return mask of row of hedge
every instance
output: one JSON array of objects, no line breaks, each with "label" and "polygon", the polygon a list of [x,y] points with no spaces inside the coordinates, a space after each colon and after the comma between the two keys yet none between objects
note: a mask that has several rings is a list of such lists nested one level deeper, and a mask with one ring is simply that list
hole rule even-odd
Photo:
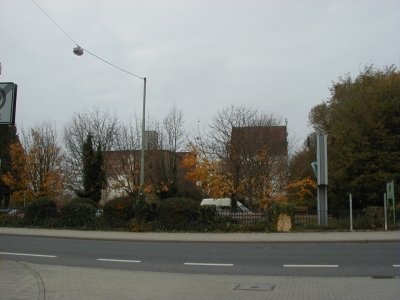
[{"label": "row of hedge", "polygon": [[150,204],[143,201],[126,198],[119,198],[109,201],[102,207],[98,207],[95,202],[88,199],[78,198],[71,201],[59,208],[52,199],[44,197],[35,200],[28,204],[24,211],[24,216],[20,218],[10,218],[6,216],[0,217],[0,226],[26,226],[60,228],[95,229],[141,231],[266,231],[275,231],[274,226],[268,221],[278,219],[265,217],[250,224],[243,224],[234,219],[218,215],[215,207],[201,207],[198,202],[189,199],[179,198],[167,199],[157,204]]},{"label": "row of hedge", "polygon": [[[167,199],[157,204],[149,204],[143,201],[126,198],[117,198],[106,203],[103,207],[99,207],[93,200],[82,198],[76,198],[59,208],[52,199],[46,197],[33,200],[23,211],[23,217],[10,217],[6,215],[0,215],[0,226],[22,226],[54,228],[66,228],[106,230],[153,231],[219,231],[228,232],[275,231],[279,216],[284,213],[292,218],[292,230],[322,229],[318,226],[316,216],[300,221],[293,206],[286,203],[274,203],[266,213],[249,222],[242,222],[231,217],[218,214],[214,207],[201,207],[198,202],[187,199],[179,198]],[[366,209],[359,218],[355,218],[355,228],[359,227],[363,229],[376,229],[383,228],[382,208],[376,207],[371,207]],[[349,229],[348,217],[340,217],[334,216],[330,221],[330,226],[324,229]]]}]

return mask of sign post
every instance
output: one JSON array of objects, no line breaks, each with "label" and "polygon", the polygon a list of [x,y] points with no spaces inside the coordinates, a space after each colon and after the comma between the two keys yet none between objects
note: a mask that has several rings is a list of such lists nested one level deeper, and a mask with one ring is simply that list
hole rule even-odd
[{"label": "sign post", "polygon": [[353,218],[352,203],[352,195],[353,194],[349,193],[349,199],[350,215],[350,231],[353,231]]},{"label": "sign post", "polygon": [[328,205],[327,201],[328,195],[327,191],[328,181],[328,172],[327,149],[327,135],[318,134],[313,137],[308,137],[308,142],[311,146],[311,140],[315,141],[316,147],[316,155],[317,161],[312,162],[311,165],[317,180],[317,201],[318,221],[318,225],[323,226],[328,226]]},{"label": "sign post", "polygon": [[395,204],[394,187],[394,182],[392,179],[392,181],[387,183],[386,186],[387,196],[388,204],[390,204],[390,199],[392,200],[393,216],[393,222],[394,226],[396,223],[395,208]]},{"label": "sign post", "polygon": [[327,201],[328,195],[327,191],[328,181],[328,173],[327,150],[327,135],[317,135],[316,139],[317,153],[317,185],[318,183],[317,191],[318,221],[319,225],[324,226],[328,226],[328,205]]},{"label": "sign post", "polygon": [[387,195],[388,194],[384,193],[384,226],[386,232],[387,230]]},{"label": "sign post", "polygon": [[15,112],[16,108],[17,90],[17,84],[10,82],[0,83],[0,125],[11,125],[15,124]]}]

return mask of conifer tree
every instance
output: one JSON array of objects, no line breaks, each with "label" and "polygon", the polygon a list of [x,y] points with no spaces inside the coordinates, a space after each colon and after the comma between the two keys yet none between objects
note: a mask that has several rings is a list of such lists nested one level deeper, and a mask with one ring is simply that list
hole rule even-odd
[{"label": "conifer tree", "polygon": [[78,192],[79,196],[91,199],[95,201],[95,202],[99,202],[101,198],[102,190],[104,188],[105,184],[104,160],[100,145],[98,145],[96,150],[94,150],[93,141],[93,137],[89,133],[82,148],[83,160],[83,191],[79,193]]}]

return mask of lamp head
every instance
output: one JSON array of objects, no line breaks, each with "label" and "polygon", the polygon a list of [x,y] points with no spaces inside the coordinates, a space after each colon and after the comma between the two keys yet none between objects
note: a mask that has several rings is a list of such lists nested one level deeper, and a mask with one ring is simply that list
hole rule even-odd
[{"label": "lamp head", "polygon": [[83,55],[84,51],[83,52],[83,48],[81,48],[81,47],[77,45],[77,47],[73,48],[73,53],[78,56],[79,56]]}]

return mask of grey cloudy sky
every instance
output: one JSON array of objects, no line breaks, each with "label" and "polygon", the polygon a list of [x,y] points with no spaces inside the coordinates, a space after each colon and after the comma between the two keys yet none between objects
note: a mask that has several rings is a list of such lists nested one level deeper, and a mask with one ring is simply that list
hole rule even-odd
[{"label": "grey cloudy sky", "polygon": [[[312,107],[330,96],[329,88],[338,77],[347,73],[356,76],[366,65],[373,64],[377,67],[394,64],[400,67],[400,1],[381,0],[371,1],[277,1],[233,0],[229,1],[127,0],[35,0],[78,44],[101,57],[131,72],[148,78],[147,106],[150,119],[161,120],[174,104],[183,111],[186,127],[190,129],[205,128],[209,125],[216,112],[230,105],[244,105],[277,115],[288,119],[289,132],[301,142],[311,130],[308,126],[308,113]],[[54,121],[60,131],[77,111],[89,111],[94,107],[116,113],[121,121],[128,123],[135,113],[141,116],[143,81],[107,65],[88,54],[78,57],[72,54],[74,43],[67,37],[29,0],[2,0],[0,7],[0,61],[3,67],[0,82],[12,81],[18,83],[17,126],[28,128],[43,121]]]}]

